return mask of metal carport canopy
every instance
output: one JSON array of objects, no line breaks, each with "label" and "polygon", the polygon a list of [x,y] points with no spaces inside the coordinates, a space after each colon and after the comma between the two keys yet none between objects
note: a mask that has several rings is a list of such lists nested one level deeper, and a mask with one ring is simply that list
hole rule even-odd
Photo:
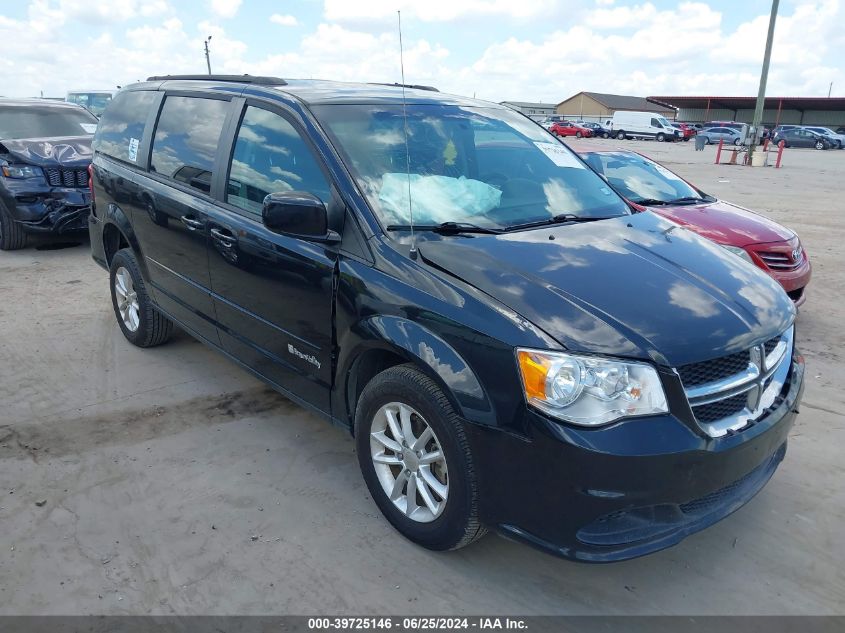
[{"label": "metal carport canopy", "polygon": [[[727,96],[648,96],[647,100],[658,105],[676,108],[705,109],[717,107],[731,110],[754,109],[757,97]],[[792,109],[800,111],[840,111],[845,112],[845,97],[765,97],[765,109],[779,109],[783,110]]]}]

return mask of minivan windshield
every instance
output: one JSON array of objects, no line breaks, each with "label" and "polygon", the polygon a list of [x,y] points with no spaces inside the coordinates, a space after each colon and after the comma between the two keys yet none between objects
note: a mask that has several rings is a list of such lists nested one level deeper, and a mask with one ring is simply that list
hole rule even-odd
[{"label": "minivan windshield", "polygon": [[84,109],[67,106],[55,107],[34,105],[30,107],[16,106],[0,107],[0,139],[18,139],[68,137],[90,135],[95,132],[98,119]]},{"label": "minivan windshield", "polygon": [[691,186],[686,181],[661,165],[639,154],[632,152],[608,152],[604,153],[589,153],[584,156],[587,163],[606,178],[609,183],[632,202],[649,205],[658,204],[690,204],[700,201],[711,201],[712,198]]},{"label": "minivan windshield", "polygon": [[450,223],[499,230],[562,218],[575,219],[598,219],[629,214],[627,204],[598,176],[584,165],[573,152],[535,123],[507,109],[435,104],[407,104],[405,118],[402,105],[377,105],[343,104],[316,106],[312,109],[334,142],[384,227],[429,226]]}]

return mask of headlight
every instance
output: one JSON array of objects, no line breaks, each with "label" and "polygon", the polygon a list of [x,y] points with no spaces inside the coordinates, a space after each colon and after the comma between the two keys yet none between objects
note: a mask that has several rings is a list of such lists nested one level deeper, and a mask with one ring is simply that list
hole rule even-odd
[{"label": "headlight", "polygon": [[727,250],[738,256],[748,262],[752,264],[754,263],[747,251],[743,248],[732,246],[722,244],[721,246]]},{"label": "headlight", "polygon": [[649,364],[519,348],[517,354],[526,400],[531,405],[553,417],[583,426],[599,426],[623,417],[667,413],[669,408],[656,370]]},{"label": "headlight", "polygon": [[5,165],[1,168],[4,176],[10,178],[23,179],[37,177],[41,177],[43,174],[42,170],[38,167],[23,165]]}]

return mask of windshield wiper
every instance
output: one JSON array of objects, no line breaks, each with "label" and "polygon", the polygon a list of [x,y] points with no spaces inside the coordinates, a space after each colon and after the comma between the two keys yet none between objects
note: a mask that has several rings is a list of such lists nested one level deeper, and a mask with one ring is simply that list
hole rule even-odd
[{"label": "windshield wiper", "polygon": [[680,204],[689,203],[689,204],[701,202],[706,202],[706,199],[698,196],[688,196],[670,200],[665,204]]},{"label": "windshield wiper", "polygon": [[636,204],[647,206],[653,206],[670,204],[669,201],[647,198],[641,199],[630,199],[630,201]]},{"label": "windshield wiper", "polygon": [[586,222],[608,219],[615,216],[597,217],[583,216],[567,213],[562,213],[547,219],[527,223],[508,226],[505,230],[511,231],[556,224]]},{"label": "windshield wiper", "polygon": [[430,231],[443,234],[469,233],[490,234],[498,234],[502,232],[501,230],[492,228],[479,226],[471,223],[450,221],[432,225],[390,225],[385,228],[389,231],[405,230]]}]

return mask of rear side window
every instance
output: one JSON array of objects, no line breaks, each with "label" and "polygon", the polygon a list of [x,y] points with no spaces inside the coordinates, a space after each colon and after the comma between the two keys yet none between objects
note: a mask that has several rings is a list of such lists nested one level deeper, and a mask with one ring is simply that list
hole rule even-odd
[{"label": "rear side window", "polygon": [[193,97],[169,96],[165,99],[156,129],[152,149],[150,170],[164,176],[206,193],[210,192],[214,159],[227,111],[230,105],[228,101]]},{"label": "rear side window", "polygon": [[100,119],[96,132],[93,144],[94,150],[123,161],[136,162],[139,146],[142,138],[147,117],[156,95],[154,91],[126,91],[118,94],[111,102]]},{"label": "rear side window", "polygon": [[301,191],[311,193],[327,203],[330,198],[330,185],[306,142],[292,125],[280,115],[259,108],[248,106],[237,136],[233,154],[227,191],[227,202],[251,213],[261,214],[264,199],[268,194],[290,191]]}]

